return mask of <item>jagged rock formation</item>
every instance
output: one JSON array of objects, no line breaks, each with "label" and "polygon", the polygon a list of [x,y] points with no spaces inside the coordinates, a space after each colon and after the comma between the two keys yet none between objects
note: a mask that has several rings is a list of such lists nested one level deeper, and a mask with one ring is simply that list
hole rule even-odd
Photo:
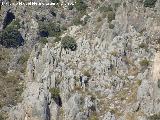
[{"label": "jagged rock formation", "polygon": [[[85,120],[89,119],[110,120],[149,120],[151,115],[158,114],[160,113],[160,106],[159,102],[160,98],[159,91],[159,61],[159,47],[158,42],[160,34],[159,29],[160,31],[160,1],[158,0],[154,8],[147,8],[143,6],[143,2],[139,0],[131,1],[133,0],[119,0],[115,1],[107,0],[102,3],[102,6],[110,4],[113,6],[118,3],[119,5],[116,9],[115,16],[115,20],[108,22],[109,17],[106,17],[97,9],[89,13],[90,18],[87,24],[83,26],[72,26],[61,36],[69,35],[76,39],[77,46],[78,46],[76,51],[65,50],[61,48],[61,42],[53,43],[48,43],[44,46],[37,44],[33,48],[27,64],[25,83],[26,86],[22,95],[23,97],[22,103],[9,109],[9,116],[8,120]],[[61,91],[56,94],[51,92],[52,89]],[[115,25],[111,30],[110,24]],[[96,20],[100,17],[104,18],[101,20]],[[81,82],[80,76],[83,78]]]}]

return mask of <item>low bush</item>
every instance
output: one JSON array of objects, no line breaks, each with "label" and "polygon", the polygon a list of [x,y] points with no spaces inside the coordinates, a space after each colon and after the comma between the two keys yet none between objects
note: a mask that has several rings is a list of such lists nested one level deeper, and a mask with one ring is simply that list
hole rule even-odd
[{"label": "low bush", "polygon": [[40,37],[40,43],[44,44],[48,43],[48,41],[46,37],[42,37],[41,39]]},{"label": "low bush", "polygon": [[145,8],[146,7],[150,7],[151,8],[155,7],[155,5],[157,1],[158,0],[145,0],[144,3]]},{"label": "low bush", "polygon": [[1,113],[0,116],[0,120],[5,120],[5,118]]},{"label": "low bush", "polygon": [[115,26],[114,25],[110,23],[109,26],[110,29],[114,29]]},{"label": "low bush", "polygon": [[56,37],[56,40],[55,38],[54,42],[58,42],[62,40],[61,39],[60,37]]},{"label": "low bush", "polygon": [[86,3],[82,0],[76,0],[75,5],[74,5],[77,10],[78,11],[84,14],[85,12],[86,14],[86,10],[87,6]]},{"label": "low bush", "polygon": [[141,61],[140,60],[140,65],[143,66],[148,66],[150,62],[146,59],[145,59]]},{"label": "low bush", "polygon": [[73,38],[69,36],[64,36],[66,37],[63,37],[61,42],[62,48],[66,49],[70,49],[71,51],[75,51],[77,48],[77,44],[74,38]]},{"label": "low bush", "polygon": [[83,24],[83,22],[79,19],[81,18],[77,17],[73,19],[73,24],[77,26]]},{"label": "low bush", "polygon": [[29,58],[29,54],[24,54],[21,56],[20,57],[18,60],[18,64],[21,64],[22,65],[27,62]]},{"label": "low bush", "polygon": [[49,91],[51,94],[52,99],[57,99],[60,95],[60,90],[57,88],[50,88]]},{"label": "low bush", "polygon": [[143,43],[142,42],[139,46],[139,48],[147,49],[145,48],[147,48],[147,44]]},{"label": "low bush", "polygon": [[159,114],[155,114],[151,116],[148,117],[148,120],[160,120],[160,112]]},{"label": "low bush", "polygon": [[69,5],[68,8],[69,10],[73,10],[74,6],[73,8],[73,5]]},{"label": "low bush", "polygon": [[114,10],[116,11],[117,10],[121,3],[115,3],[114,6]]},{"label": "low bush", "polygon": [[99,11],[104,14],[103,15],[105,18],[106,14],[108,17],[108,21],[109,23],[113,20],[115,20],[115,12],[111,5],[107,5],[109,6],[103,6],[99,8]]},{"label": "low bush", "polygon": [[88,71],[90,70],[84,70],[83,73],[83,75],[89,77],[90,79],[91,75],[90,72]]},{"label": "low bush", "polygon": [[137,80],[137,84],[140,86],[142,84],[142,80]]},{"label": "low bush", "polygon": [[55,9],[51,8],[53,9],[50,9],[50,14],[51,12],[52,16],[56,17],[58,15],[55,13]]},{"label": "low bush", "polygon": [[59,3],[61,1],[59,0],[51,0],[51,2],[55,3]]},{"label": "low bush", "polygon": [[101,16],[100,18],[99,16],[97,19],[97,22],[101,22],[102,20]]},{"label": "low bush", "polygon": [[112,20],[115,20],[115,13],[113,11],[109,11],[108,14],[108,20],[109,24]]},{"label": "low bush", "polygon": [[115,57],[118,56],[118,52],[117,51],[113,51],[112,50],[111,55]]},{"label": "low bush", "polygon": [[99,10],[101,13],[106,12],[113,11],[113,7],[112,9],[111,5],[107,6],[103,6],[99,8]]}]

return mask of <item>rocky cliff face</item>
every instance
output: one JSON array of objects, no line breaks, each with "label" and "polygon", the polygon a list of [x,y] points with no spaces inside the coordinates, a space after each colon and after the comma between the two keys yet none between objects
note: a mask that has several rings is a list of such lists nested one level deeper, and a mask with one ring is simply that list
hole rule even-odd
[{"label": "rocky cliff face", "polygon": [[[77,46],[77,50],[75,51],[66,50],[61,47],[61,42],[49,42],[44,46],[40,44],[34,45],[28,61],[25,77],[25,87],[22,96],[24,100],[16,106],[9,108],[8,113],[8,120],[145,120],[160,119],[159,112],[160,114],[160,84],[159,71],[160,56],[159,52],[160,28],[160,1],[158,0],[157,1],[154,8],[144,7],[143,1],[139,0],[106,0],[100,4],[99,8],[87,11],[89,16],[90,16],[86,25],[70,26],[61,37],[68,35],[76,39]],[[112,13],[114,10],[115,17],[110,21],[109,12],[100,11],[99,9],[108,5],[112,6]],[[28,20],[34,21],[34,18]],[[34,23],[35,29],[38,29]]]}]

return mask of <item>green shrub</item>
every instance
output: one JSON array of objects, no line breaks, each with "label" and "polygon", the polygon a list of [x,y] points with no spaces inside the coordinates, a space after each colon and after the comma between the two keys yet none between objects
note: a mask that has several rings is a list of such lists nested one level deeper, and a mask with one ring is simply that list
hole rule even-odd
[{"label": "green shrub", "polygon": [[48,41],[46,37],[41,37],[40,39],[40,43],[44,44],[48,43]]},{"label": "green shrub", "polygon": [[97,19],[97,22],[101,22],[102,20],[101,16],[100,18],[99,16]]},{"label": "green shrub", "polygon": [[140,86],[142,84],[142,80],[137,80],[137,84]]},{"label": "green shrub", "polygon": [[2,75],[3,76],[7,75],[7,73],[8,69],[5,67],[6,68],[2,67],[4,68],[0,67],[0,77]]},{"label": "green shrub", "polygon": [[115,20],[115,13],[113,11],[109,11],[108,14],[108,20],[109,24],[112,20]]},{"label": "green shrub", "polygon": [[149,61],[147,59],[143,59],[145,60],[140,61],[140,65],[143,66],[148,66],[149,65]]},{"label": "green shrub", "polygon": [[60,37],[56,37],[56,40],[55,38],[54,42],[58,42],[62,40],[61,39]]},{"label": "green shrub", "polygon": [[77,44],[74,38],[73,38],[69,36],[64,36],[66,37],[63,37],[61,42],[62,48],[66,49],[70,49],[71,51],[75,51],[77,48]]},{"label": "green shrub", "polygon": [[21,56],[20,57],[18,60],[18,64],[23,64],[27,62],[29,58],[29,54],[24,54]]},{"label": "green shrub", "polygon": [[68,8],[69,10],[73,10],[74,6],[73,8],[73,5],[69,5]]},{"label": "green shrub", "polygon": [[59,0],[51,0],[51,2],[55,3],[59,3],[61,1]]},{"label": "green shrub", "polygon": [[118,56],[118,52],[117,51],[113,51],[112,50],[111,55],[115,57]]},{"label": "green shrub", "polygon": [[15,29],[20,29],[20,20],[18,19],[16,19],[12,21],[9,25],[11,27]]},{"label": "green shrub", "polygon": [[0,115],[0,120],[5,120],[4,116],[1,114]]},{"label": "green shrub", "polygon": [[109,26],[110,29],[113,29],[115,26],[114,25],[110,23]]},{"label": "green shrub", "polygon": [[67,30],[67,26],[63,25],[62,27],[61,25],[61,31],[66,31]]},{"label": "green shrub", "polygon": [[160,112],[159,114],[155,114],[151,116],[148,117],[148,120],[160,120]]},{"label": "green shrub", "polygon": [[145,0],[144,3],[145,8],[146,7],[150,7],[151,8],[155,7],[155,5],[157,1],[158,0]]},{"label": "green shrub", "polygon": [[6,60],[10,58],[9,56],[9,52],[7,51],[7,47],[6,49],[0,48],[0,62],[2,60]]},{"label": "green shrub", "polygon": [[84,72],[83,70],[83,75],[89,77],[90,79],[91,75],[90,73],[89,70],[85,70]]},{"label": "green shrub", "polygon": [[75,8],[82,13],[85,13],[86,11],[87,6],[83,0],[76,0],[75,4]]},{"label": "green shrub", "polygon": [[77,26],[82,24],[83,23],[80,19],[79,17],[75,17],[77,18],[73,19],[73,24]]},{"label": "green shrub", "polygon": [[147,48],[147,44],[143,43],[142,42],[139,46],[139,48],[147,49],[145,48]]},{"label": "green shrub", "polygon": [[19,24],[18,20],[14,20],[14,22],[13,20],[11,24],[10,24],[3,30],[2,31],[0,34],[0,43],[2,46],[9,47],[15,47],[22,46],[24,42],[24,40],[21,35],[19,31],[17,30],[20,28],[20,24]]},{"label": "green shrub", "polygon": [[54,24],[56,23],[48,22],[50,23],[43,22],[39,22],[39,33],[41,37],[53,37],[54,36],[55,37],[60,36],[61,32],[60,25]]},{"label": "green shrub", "polygon": [[89,118],[89,120],[99,120],[99,119],[96,113],[94,111]]},{"label": "green shrub", "polygon": [[103,13],[107,13],[108,17],[108,21],[109,23],[113,20],[115,20],[115,13],[111,5],[107,5],[109,6],[103,6],[99,8],[100,12],[104,14],[103,15],[105,18],[106,14]]},{"label": "green shrub", "polygon": [[51,93],[51,97],[54,99],[55,99],[60,96],[60,90],[57,88],[50,88],[49,91]]},{"label": "green shrub", "polygon": [[106,12],[113,11],[113,7],[112,9],[111,5],[107,6],[103,6],[99,8],[99,10],[102,14],[102,12]]},{"label": "green shrub", "polygon": [[125,7],[126,9],[127,6],[126,2],[123,2],[123,7]]},{"label": "green shrub", "polygon": [[120,5],[120,3],[116,3],[115,2],[114,7],[115,12]]},{"label": "green shrub", "polygon": [[52,16],[56,17],[57,14],[55,13],[55,9],[51,8],[53,9],[50,9],[50,14],[51,12]]}]

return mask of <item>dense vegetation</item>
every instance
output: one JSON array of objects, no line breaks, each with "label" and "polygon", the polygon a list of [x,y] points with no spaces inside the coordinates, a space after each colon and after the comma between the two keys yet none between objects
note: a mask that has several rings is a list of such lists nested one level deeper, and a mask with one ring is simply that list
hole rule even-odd
[{"label": "dense vegetation", "polygon": [[0,43],[3,47],[4,46],[8,48],[11,47],[15,48],[19,46],[22,46],[24,44],[24,40],[21,35],[19,31],[18,30],[20,27],[19,20],[16,20],[12,21],[5,29],[4,28],[0,34]]},{"label": "dense vegetation", "polygon": [[39,22],[39,33],[41,37],[51,37],[55,36],[55,37],[60,35],[61,33],[60,25],[50,22]]},{"label": "dense vegetation", "polygon": [[64,26],[62,25],[61,27],[59,23],[47,22],[39,22],[39,30],[40,40],[39,38],[40,43],[44,44],[48,43],[48,39],[46,38],[51,37],[55,37],[54,42],[58,42],[62,39],[60,37],[63,32],[64,31],[68,29]]},{"label": "dense vegetation", "polygon": [[76,0],[75,7],[77,10],[78,11],[80,11],[82,13],[86,12],[86,10],[87,6],[83,0]]}]

